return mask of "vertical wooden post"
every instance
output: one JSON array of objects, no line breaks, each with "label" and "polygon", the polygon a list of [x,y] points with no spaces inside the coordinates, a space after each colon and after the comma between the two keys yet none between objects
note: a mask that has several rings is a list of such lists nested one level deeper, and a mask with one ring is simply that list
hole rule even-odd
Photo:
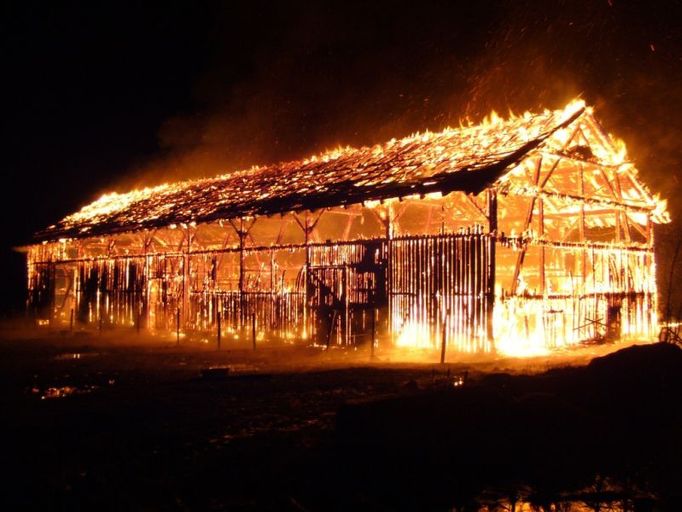
[{"label": "vertical wooden post", "polygon": [[442,324],[442,329],[440,361],[441,365],[445,363],[446,348],[447,342],[447,335],[446,337],[447,329],[447,324],[446,320],[450,313],[449,308],[446,312],[446,316],[443,317]]},{"label": "vertical wooden post", "polygon": [[488,217],[488,230],[489,234],[488,247],[488,263],[485,276],[486,280],[486,298],[487,302],[486,307],[486,335],[492,352],[495,352],[494,327],[495,289],[496,277],[496,250],[498,223],[497,191],[493,188],[488,188],[488,203],[487,207]]},{"label": "vertical wooden post", "polygon": [[653,249],[654,243],[654,233],[652,216],[651,214],[647,214],[646,236],[647,240],[647,245],[649,249]]},{"label": "vertical wooden post", "polygon": [[180,308],[179,306],[176,310],[176,342],[178,346],[180,343]]},{"label": "vertical wooden post", "polygon": [[222,333],[221,326],[221,314],[219,310],[217,313],[217,350],[220,351],[221,349],[221,331]]},{"label": "vertical wooden post", "polygon": [[311,259],[311,255],[309,245],[311,231],[309,227],[309,223],[308,214],[306,213],[303,224],[299,221],[297,215],[295,218],[297,222],[303,231],[304,235],[305,254],[304,271],[304,276],[305,280],[304,285],[304,305],[303,312],[304,316],[303,321],[303,326],[304,338],[312,334],[312,331],[310,323],[311,313],[312,289],[312,283],[310,271]]},{"label": "vertical wooden post", "polygon": [[344,345],[348,346],[352,339],[351,335],[350,310],[350,297],[349,288],[350,284],[349,267],[344,265],[342,275],[342,282],[343,294],[342,298],[343,302],[343,341]]},{"label": "vertical wooden post", "polygon": [[538,229],[540,241],[540,255],[539,270],[540,292],[544,297],[545,289],[545,277],[546,249],[544,243],[544,203],[542,197],[538,197],[537,203],[538,205],[538,222],[539,224]]},{"label": "vertical wooden post", "polygon": [[[647,274],[656,272],[653,268],[654,258],[654,232],[652,215],[647,213],[646,236],[647,244],[649,251],[644,256],[644,265],[647,270]],[[648,316],[649,334],[656,334],[650,331],[656,325],[655,323],[658,316],[658,294],[655,290],[653,294],[652,289],[647,286],[648,291],[645,299],[650,312]],[[668,286],[672,286],[672,282],[669,282]],[[676,318],[680,319],[680,314],[678,314]]]},{"label": "vertical wooden post", "polygon": [[252,314],[252,342],[253,350],[256,351],[256,340],[257,336],[256,331],[256,313],[255,310]]},{"label": "vertical wooden post", "polygon": [[372,310],[372,327],[371,331],[370,350],[370,359],[374,358],[375,343],[376,337],[376,320],[378,307],[374,306]]},{"label": "vertical wooden post", "polygon": [[310,274],[311,258],[311,251],[309,246],[311,239],[311,235],[314,229],[325,210],[323,208],[315,221],[311,219],[308,212],[306,212],[302,223],[296,214],[294,214],[294,219],[304,233],[305,257],[305,282],[304,315],[303,324],[304,334],[308,335],[311,325],[311,305],[313,290],[312,279]]},{"label": "vertical wooden post", "polygon": [[245,266],[245,249],[246,239],[255,222],[254,218],[247,227],[243,217],[242,217],[238,226],[231,220],[228,220],[238,236],[239,240],[239,289],[239,326],[241,332],[245,332],[248,319],[248,315],[246,311]]},{"label": "vertical wooden post", "polygon": [[[190,271],[191,245],[193,236],[191,231],[191,227],[185,227],[186,249],[182,251],[183,259],[182,292],[181,303],[177,311],[177,319],[176,319],[178,335],[178,344],[179,342],[179,332],[181,321],[187,322],[189,315],[190,289]],[[181,313],[183,318],[181,320]]]},{"label": "vertical wooden post", "polygon": [[630,243],[632,241],[629,223],[627,213],[623,206],[622,207],[623,201],[622,189],[619,175],[616,171],[614,175],[615,193],[616,191],[618,201],[621,206],[616,210],[616,215],[619,220],[619,226],[622,228],[624,237],[626,242]]},{"label": "vertical wooden post", "polygon": [[385,289],[387,305],[386,318],[387,331],[386,333],[388,341],[391,346],[393,341],[392,331],[393,303],[394,299],[393,294],[393,254],[394,250],[392,241],[394,228],[391,208],[390,204],[385,206],[385,217],[382,221],[384,225],[386,242],[386,258]]},{"label": "vertical wooden post", "polygon": [[[579,166],[580,174],[579,172],[580,182],[580,199],[579,226],[579,235],[580,241],[583,245],[585,241],[585,210],[584,205],[585,201],[584,171],[583,165],[581,163]],[[583,289],[582,294],[586,293],[587,279],[586,273],[587,271],[587,255],[585,245],[580,249],[581,255],[581,268]]]},{"label": "vertical wooden post", "polygon": [[71,308],[70,313],[70,330],[72,333],[74,326],[74,310],[75,309]]},{"label": "vertical wooden post", "polygon": [[[149,292],[151,284],[151,262],[152,262],[150,254],[153,241],[153,233],[145,236],[143,240],[143,255],[144,259],[143,276],[143,285],[140,292],[140,304],[138,304],[137,327],[137,333],[140,334],[142,317],[148,318],[149,303]],[[144,325],[148,326],[148,321],[146,321]]]},{"label": "vertical wooden post", "polygon": [[[187,251],[183,250],[182,261],[182,293],[180,306],[178,306],[176,324],[177,322],[177,330],[179,331],[181,309],[186,316],[186,307],[185,309],[186,302],[188,283],[189,277],[188,272],[189,260],[188,256]],[[189,237],[189,231],[187,228],[185,237]],[[189,240],[188,242],[188,248],[189,246]]]},{"label": "vertical wooden post", "polygon": [[275,270],[274,272],[275,266],[275,264],[274,249],[270,249],[270,290],[273,295],[274,295],[276,289]]},{"label": "vertical wooden post", "polygon": [[240,226],[238,231],[239,243],[239,278],[238,285],[239,289],[240,319],[240,324],[242,325],[246,322],[245,301],[245,249],[245,242],[246,234],[244,228],[244,221],[242,217],[240,220]]}]

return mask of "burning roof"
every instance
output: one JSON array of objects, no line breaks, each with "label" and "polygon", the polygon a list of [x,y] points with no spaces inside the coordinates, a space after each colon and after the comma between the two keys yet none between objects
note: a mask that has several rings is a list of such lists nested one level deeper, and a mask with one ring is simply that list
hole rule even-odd
[{"label": "burning roof", "polygon": [[[59,222],[37,233],[36,240],[54,240],[60,238],[80,238],[181,224],[199,223],[244,216],[269,215],[298,210],[309,210],[433,192],[447,193],[456,190],[477,193],[498,180],[526,156],[550,138],[554,138],[590,110],[580,100],[572,102],[563,109],[535,114],[528,113],[505,120],[493,114],[481,124],[449,128],[437,133],[420,133],[371,147],[341,148],[302,160],[263,166],[210,178],[185,181],[136,190],[126,193],[109,193]],[[610,165],[622,165],[623,161],[613,161],[613,154],[588,155]],[[657,201],[644,189],[643,203],[654,209]],[[667,215],[662,211],[659,221]]]}]

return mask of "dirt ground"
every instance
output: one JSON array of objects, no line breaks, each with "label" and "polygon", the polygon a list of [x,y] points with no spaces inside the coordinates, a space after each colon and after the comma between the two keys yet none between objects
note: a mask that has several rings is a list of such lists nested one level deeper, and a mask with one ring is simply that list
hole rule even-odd
[{"label": "dirt ground", "polygon": [[[594,421],[603,404],[588,404],[565,390],[580,390],[580,396],[593,396],[582,371],[591,359],[621,349],[623,345],[592,347],[561,353],[552,358],[518,360],[493,358],[436,364],[438,354],[376,352],[372,359],[366,349],[325,351],[320,348],[258,345],[257,350],[223,340],[220,352],[212,340],[182,340],[115,333],[20,332],[6,328],[0,341],[0,391],[3,487],[0,502],[3,510],[214,510],[496,510],[512,501],[574,504],[573,510],[594,510],[592,502],[627,510],[629,506],[666,508],[676,494],[667,488],[678,483],[675,477],[652,488],[649,474],[625,490],[622,482],[593,461],[566,462],[561,454],[547,454],[564,469],[555,473],[566,489],[551,481],[552,497],[540,496],[550,485],[535,478],[543,458],[508,449],[510,444],[535,444],[524,436],[531,431],[541,438],[565,435],[583,441],[591,429],[613,429],[609,421]],[[678,416],[663,419],[657,431],[627,429],[613,436],[620,441],[630,435],[680,435]],[[652,469],[638,458],[624,461],[636,481],[638,471]],[[581,409],[571,416],[582,422],[567,421],[558,426],[550,417],[564,415],[572,407]],[[544,409],[559,396],[569,409]],[[580,451],[580,444],[557,442],[561,450]],[[505,416],[490,416],[490,411],[505,411]],[[642,418],[631,418],[638,429]]]}]

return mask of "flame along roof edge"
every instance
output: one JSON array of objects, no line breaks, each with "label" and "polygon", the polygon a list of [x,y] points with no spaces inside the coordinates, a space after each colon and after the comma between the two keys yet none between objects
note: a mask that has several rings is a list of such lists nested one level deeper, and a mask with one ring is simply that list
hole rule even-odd
[{"label": "flame along roof edge", "polygon": [[[74,222],[69,226],[66,221],[91,207],[96,206],[101,199],[94,202],[56,224],[34,234],[33,244],[67,238],[85,238],[160,228],[181,223],[204,223],[243,216],[270,215],[289,212],[355,204],[368,200],[375,200],[434,192],[448,193],[457,190],[468,192],[479,192],[492,184],[558,130],[569,126],[585,112],[586,107],[582,104],[523,144],[512,144],[504,154],[465,155],[459,160],[451,159],[438,163],[442,168],[433,173],[421,173],[405,164],[403,174],[414,173],[401,181],[363,185],[360,180],[366,176],[357,173],[357,160],[365,157],[377,147],[348,148],[337,158],[327,159],[327,155],[321,155],[308,159],[255,168],[232,174],[159,186],[123,194],[111,194],[116,197],[129,197],[139,192],[140,199],[133,197],[126,206],[105,219],[88,222]],[[304,189],[288,193],[224,204],[220,204],[220,188],[247,186],[251,180],[278,180],[277,172],[288,172],[286,178],[293,181],[309,178],[313,172],[333,174],[341,179],[327,183],[319,190]],[[136,220],[136,216],[154,199],[160,201],[165,197],[170,201],[165,214]],[[380,147],[385,148],[408,141],[419,149],[420,136],[430,140],[422,144],[426,146],[449,131],[445,130],[431,134],[417,134],[404,139],[391,141]],[[400,169],[402,153],[398,150],[381,164]],[[547,110],[536,118],[549,115]],[[347,173],[356,173],[348,180]],[[549,112],[556,116],[560,111]],[[367,167],[377,166],[376,161]],[[431,163],[422,161],[421,166]]]}]

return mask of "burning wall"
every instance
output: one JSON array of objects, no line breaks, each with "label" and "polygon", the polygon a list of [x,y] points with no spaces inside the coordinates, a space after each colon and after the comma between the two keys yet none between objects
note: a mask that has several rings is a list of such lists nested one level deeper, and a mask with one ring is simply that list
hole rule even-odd
[{"label": "burning wall", "polygon": [[441,347],[468,352],[536,353],[590,339],[651,336],[657,324],[652,222],[667,222],[666,207],[641,184],[624,148],[603,132],[587,107],[575,101],[563,110],[502,120],[494,115],[483,124],[412,136],[371,148],[344,148],[306,160],[253,169],[241,173],[106,196],[36,235],[40,242],[28,248],[29,309],[52,322],[78,322],[199,331],[222,329],[235,338],[254,326],[265,339],[311,339],[327,344],[384,343],[401,346]]}]

